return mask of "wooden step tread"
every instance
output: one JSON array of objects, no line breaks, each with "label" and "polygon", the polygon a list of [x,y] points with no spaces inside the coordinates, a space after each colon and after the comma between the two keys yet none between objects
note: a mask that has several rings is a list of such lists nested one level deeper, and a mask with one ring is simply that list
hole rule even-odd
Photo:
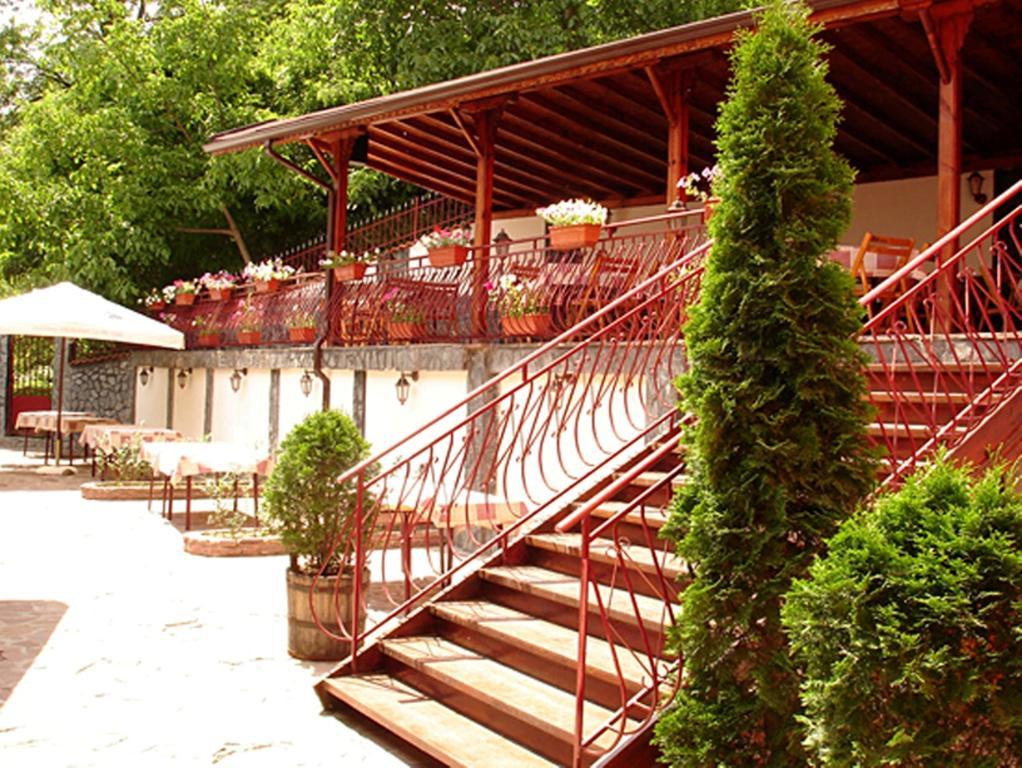
[{"label": "wooden step tread", "polygon": [[[917,438],[925,439],[930,437],[932,431],[930,426],[925,424],[921,424],[897,422],[892,422],[878,423],[874,422],[868,426],[868,434],[871,436],[892,435],[902,435],[906,436],[911,435]],[[965,431],[965,425],[959,425],[954,431],[962,432]]]},{"label": "wooden step tread", "polygon": [[[414,636],[381,641],[381,648],[385,654],[455,689],[463,692],[550,736],[569,742],[573,739],[575,723],[575,695],[439,636]],[[612,711],[588,701],[584,705],[586,723],[601,723],[612,715]],[[613,734],[607,733],[597,741],[598,746],[605,748],[613,747]]]},{"label": "wooden step tread", "polygon": [[[481,569],[479,573],[484,580],[561,604],[577,607],[580,595],[579,578],[536,566],[524,565],[520,566],[504,566]],[[599,593],[610,620],[637,625],[640,619],[644,625],[654,629],[662,627],[669,619],[666,607],[661,600],[641,594],[630,595],[626,590],[600,585]],[[589,601],[591,609],[596,610],[597,605],[595,586],[590,584]],[[637,607],[639,618],[637,618],[631,602],[634,598]]]},{"label": "wooden step tread", "polygon": [[[664,480],[668,473],[650,470],[641,473],[634,478],[631,483],[633,486],[647,488]],[[680,475],[673,478],[670,482],[669,487],[675,489],[684,485],[685,481],[684,475]],[[623,473],[618,474],[620,477]]]},{"label": "wooden step tread", "polygon": [[[646,525],[658,531],[667,521],[668,515],[657,505],[647,506],[644,513],[638,507],[621,518],[622,522],[642,527],[644,520]],[[630,502],[608,501],[601,504],[591,512],[595,518],[608,519],[623,510]]]},{"label": "wooden step tread", "polygon": [[[456,601],[435,603],[430,607],[435,616],[526,650],[538,657],[571,667],[577,666],[578,648],[578,633],[574,630],[490,601]],[[616,685],[618,680],[615,656],[627,683],[638,690],[650,677],[643,664],[625,647],[612,644],[595,637],[588,637],[586,658],[588,673]]]},{"label": "wooden step tread", "polygon": [[391,676],[382,673],[325,679],[321,684],[331,695],[445,764],[452,766],[479,768],[497,765],[525,766],[529,768],[546,768],[556,765],[533,752],[449,708]]},{"label": "wooden step tread", "polygon": [[[669,542],[653,540],[664,549],[655,553],[649,549],[645,542],[637,542],[623,549],[620,560],[614,542],[610,539],[599,538],[590,543],[590,556],[593,561],[614,565],[627,565],[648,574],[656,575],[658,562],[665,578],[673,582],[680,576],[688,574],[684,562],[670,551]],[[576,557],[581,557],[581,534],[568,532],[564,533],[534,534],[526,537],[526,541],[532,546]]]},{"label": "wooden step tread", "polygon": [[911,405],[928,404],[966,404],[971,401],[971,397],[968,393],[960,392],[922,392],[907,390],[903,390],[895,392],[884,390],[882,391],[870,391],[868,397],[870,401],[880,403],[904,402]]}]

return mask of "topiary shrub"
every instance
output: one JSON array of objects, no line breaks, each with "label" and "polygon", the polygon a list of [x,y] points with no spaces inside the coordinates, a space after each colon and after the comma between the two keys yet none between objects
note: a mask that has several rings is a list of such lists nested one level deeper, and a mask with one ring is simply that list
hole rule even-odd
[{"label": "topiary shrub", "polygon": [[866,436],[864,357],[855,340],[863,314],[854,300],[850,275],[825,257],[850,218],[852,170],[832,149],[840,102],[826,80],[825,45],[815,40],[806,7],[775,0],[758,19],[755,31],[740,34],[732,55],[733,77],[717,123],[718,164],[723,176],[713,185],[721,200],[710,223],[713,242],[698,303],[685,329],[691,371],[681,379],[684,408],[697,416],[696,426],[685,435],[691,478],[679,494],[665,530],[696,574],[685,592],[672,640],[685,662],[677,701],[660,718],[656,736],[665,761],[675,766],[792,766],[806,761],[798,727],[799,683],[780,622],[780,606],[793,578],[803,575],[828,536],[852,513],[872,484],[874,468]]},{"label": "topiary shrub", "polygon": [[326,575],[334,575],[342,569],[342,552],[330,553],[334,545],[354,522],[356,482],[337,483],[337,477],[369,456],[370,446],[349,416],[339,411],[313,413],[294,428],[281,443],[281,450],[265,487],[265,511],[272,527],[280,533],[283,544],[291,556],[292,570],[313,574],[322,571]]},{"label": "topiary shrub", "polygon": [[1022,765],[1022,498],[1004,469],[995,469],[973,484],[965,471],[941,462],[908,481],[902,489],[845,523],[830,543],[828,554],[814,565],[808,578],[795,582],[783,610],[783,623],[805,672],[802,693],[807,729],[806,744],[823,766],[947,766],[1005,768]]}]

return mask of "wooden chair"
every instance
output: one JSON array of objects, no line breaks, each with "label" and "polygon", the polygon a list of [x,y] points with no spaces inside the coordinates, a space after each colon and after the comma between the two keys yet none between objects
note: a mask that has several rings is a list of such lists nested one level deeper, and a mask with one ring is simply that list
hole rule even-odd
[{"label": "wooden chair", "polygon": [[[855,294],[860,297],[866,294],[887,276],[881,277],[867,267],[867,256],[871,254],[878,258],[883,257],[893,257],[893,270],[884,269],[885,274],[892,274],[907,264],[915,244],[914,239],[885,236],[866,232],[858,250],[853,258],[850,271],[855,281]],[[879,307],[899,294],[908,290],[909,282],[907,278],[903,278],[893,287],[883,292],[874,303]],[[867,308],[867,314],[872,318],[875,307],[871,305]]]},{"label": "wooden chair", "polygon": [[[646,276],[643,272],[643,264],[639,259],[610,255],[601,251],[596,256],[575,306],[574,322],[578,322],[597,311],[633,287]],[[626,306],[622,311],[628,311]]]}]

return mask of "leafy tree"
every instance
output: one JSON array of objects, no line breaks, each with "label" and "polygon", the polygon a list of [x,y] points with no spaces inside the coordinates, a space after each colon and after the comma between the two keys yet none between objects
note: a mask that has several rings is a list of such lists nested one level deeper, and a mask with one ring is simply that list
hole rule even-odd
[{"label": "leafy tree", "polygon": [[798,680],[780,622],[782,600],[793,579],[802,576],[838,523],[849,515],[871,485],[874,467],[867,445],[862,354],[853,338],[862,321],[848,275],[824,257],[849,220],[852,171],[832,150],[840,102],[825,80],[824,44],[816,40],[806,7],[776,0],[761,14],[756,31],[740,34],[732,54],[733,77],[717,123],[720,201],[710,225],[713,244],[702,286],[702,296],[685,329],[691,369],[680,381],[685,406],[699,417],[687,436],[692,477],[676,498],[667,530],[696,576],[685,592],[673,639],[684,660],[683,683],[676,702],[660,721],[657,735],[665,760],[676,766],[789,766],[805,762],[794,718],[799,709]]},{"label": "leafy tree", "polygon": [[818,765],[988,768],[1022,766],[1022,496],[1017,489],[1017,478],[998,467],[973,484],[966,470],[940,462],[844,524],[831,542],[826,556],[814,564],[808,577],[794,583],[782,615],[795,653],[806,669],[802,689],[808,745]]}]

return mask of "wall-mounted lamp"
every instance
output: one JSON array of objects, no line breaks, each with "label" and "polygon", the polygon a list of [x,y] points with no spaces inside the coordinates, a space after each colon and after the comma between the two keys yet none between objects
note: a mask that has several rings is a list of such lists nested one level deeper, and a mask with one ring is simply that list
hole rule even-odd
[{"label": "wall-mounted lamp", "polygon": [[397,399],[402,406],[407,402],[410,392],[411,385],[409,379],[412,381],[418,381],[419,375],[417,371],[407,373],[402,372],[395,385]]},{"label": "wall-mounted lamp", "polygon": [[510,248],[511,237],[506,232],[503,228],[502,228],[493,239],[493,243],[495,255],[499,257],[503,257],[508,255]]},{"label": "wall-mounted lamp", "polygon": [[247,376],[247,367],[239,369],[235,369],[229,379],[232,391],[236,393],[240,390],[243,378],[243,377]]},{"label": "wall-mounted lamp", "polygon": [[978,171],[973,171],[967,178],[969,189],[973,199],[977,204],[982,205],[986,203],[988,199],[987,194],[982,191],[984,181],[984,177]]},{"label": "wall-mounted lamp", "polygon": [[152,375],[154,370],[152,366],[148,366],[141,369],[139,373],[139,379],[141,387],[146,387]]},{"label": "wall-mounted lamp", "polygon": [[303,395],[307,397],[311,394],[313,386],[313,380],[311,372],[309,370],[305,370],[300,380],[300,388]]},{"label": "wall-mounted lamp", "polygon": [[177,379],[178,385],[180,389],[184,389],[188,382],[190,376],[192,372],[192,368],[188,367],[190,368],[178,370]]}]

